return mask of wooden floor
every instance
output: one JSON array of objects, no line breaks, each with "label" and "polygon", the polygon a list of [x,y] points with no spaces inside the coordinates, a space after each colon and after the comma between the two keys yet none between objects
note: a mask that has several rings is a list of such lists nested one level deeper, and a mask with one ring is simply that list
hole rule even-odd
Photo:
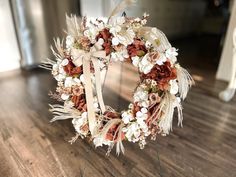
[{"label": "wooden floor", "polygon": [[[90,143],[85,140],[80,140],[71,146],[67,141],[74,135],[74,131],[70,121],[65,121],[49,123],[52,116],[48,111],[48,104],[54,101],[48,98],[47,93],[55,88],[55,83],[48,72],[38,71],[18,73],[0,77],[0,177],[58,177],[62,176],[73,177],[108,177],[113,176],[118,177],[122,176],[133,177],[154,177],[158,176],[169,177],[236,177],[236,98],[229,103],[224,103],[218,100],[217,94],[225,87],[225,83],[214,80],[214,70],[192,66],[191,71],[197,81],[197,85],[192,89],[184,103],[184,128],[177,128],[175,121],[174,131],[171,135],[164,137],[160,137],[155,141],[150,141],[147,145],[144,150],[140,150],[137,144],[125,143],[125,155],[116,156],[114,150],[109,157],[105,157],[106,149],[102,148],[95,149]],[[117,75],[120,70],[120,66],[112,66],[117,69],[110,70],[106,83],[105,94],[106,103],[112,105],[114,108],[121,109],[125,108],[128,104],[132,90],[135,86],[135,82],[137,78],[130,67],[124,65],[125,71],[121,80]],[[123,83],[121,87],[117,87],[120,80]],[[117,96],[121,91],[121,97]],[[159,153],[160,161],[158,159]]]}]

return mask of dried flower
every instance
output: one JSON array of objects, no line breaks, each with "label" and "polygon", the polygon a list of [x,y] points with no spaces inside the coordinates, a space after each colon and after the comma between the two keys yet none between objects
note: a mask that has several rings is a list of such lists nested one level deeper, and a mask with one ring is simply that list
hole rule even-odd
[{"label": "dried flower", "polygon": [[97,41],[99,38],[102,38],[104,41],[103,45],[102,45],[105,51],[106,51],[106,55],[109,55],[111,53],[112,47],[111,48],[112,44],[111,40],[112,36],[112,35],[109,31],[109,29],[105,28],[103,30],[99,32],[99,33],[96,37]]},{"label": "dried flower", "polygon": [[72,91],[73,95],[77,96],[81,96],[79,95],[84,94],[84,88],[80,85],[78,86],[74,86],[72,87]]},{"label": "dried flower", "polygon": [[173,66],[172,68],[170,62],[165,62],[163,66],[162,64],[161,66],[156,64],[148,74],[141,74],[141,78],[144,79],[151,79],[156,81],[159,89],[161,90],[165,90],[168,89],[170,79],[171,80],[176,79],[177,75],[176,74],[176,70]]},{"label": "dried flower", "polygon": [[71,59],[68,59],[69,61],[67,65],[63,67],[65,72],[70,76],[78,75],[82,73],[82,67],[76,67],[73,63]]},{"label": "dried flower", "polygon": [[155,104],[160,102],[161,101],[161,97],[157,94],[159,93],[150,93],[149,96],[150,104]]},{"label": "dried flower", "polygon": [[130,57],[131,57],[140,56],[138,57],[144,56],[147,52],[145,45],[145,43],[140,39],[134,39],[134,42],[131,44],[127,46],[128,53]]}]

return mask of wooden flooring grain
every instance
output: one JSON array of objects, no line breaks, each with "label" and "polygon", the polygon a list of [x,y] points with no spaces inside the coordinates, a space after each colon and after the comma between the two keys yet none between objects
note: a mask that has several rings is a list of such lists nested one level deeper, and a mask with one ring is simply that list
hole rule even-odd
[{"label": "wooden flooring grain", "polygon": [[[162,177],[236,177],[236,98],[229,103],[224,103],[218,100],[217,93],[225,87],[225,83],[214,80],[214,73],[210,71],[208,72],[196,69],[191,69],[196,78],[202,78],[190,92],[184,104],[184,128],[177,128],[175,120],[174,131],[172,134],[166,137],[160,137],[155,141],[149,141],[144,150],[140,150],[137,144],[125,143],[125,155],[116,156],[115,149],[109,157],[105,156],[106,148],[99,148],[95,149],[90,143],[85,140],[79,140],[71,146],[67,141],[74,135],[74,131],[70,121],[62,121],[51,124],[49,120],[53,117],[48,111],[48,103],[54,102],[47,95],[50,89],[55,89],[55,82],[51,77],[49,72],[41,71],[23,72],[0,78],[0,177],[7,177],[99,177],[119,177],[123,176],[132,177],[153,177],[160,176],[158,153],[160,158],[161,171]],[[109,72],[104,93],[106,103],[111,105],[117,109],[121,109],[126,108],[131,97],[131,93],[134,88],[137,77],[133,68],[127,65],[123,66],[122,79],[117,75],[121,70],[120,65],[115,65]],[[121,87],[117,84],[122,81]]]}]

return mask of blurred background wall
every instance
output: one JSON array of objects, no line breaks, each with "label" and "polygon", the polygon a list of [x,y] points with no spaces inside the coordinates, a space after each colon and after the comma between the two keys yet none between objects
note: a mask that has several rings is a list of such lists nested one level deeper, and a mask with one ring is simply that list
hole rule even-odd
[{"label": "blurred background wall", "polygon": [[17,38],[16,36],[14,23],[12,14],[10,4],[8,0],[1,0],[0,3],[0,51],[1,55],[0,60],[0,72],[15,69],[20,67],[20,53],[17,42]]},{"label": "blurred background wall", "polygon": [[[0,51],[3,57],[0,58],[0,72],[17,68],[30,68],[38,65],[43,60],[48,57],[52,57],[49,47],[53,42],[53,37],[61,37],[65,36],[64,30],[66,29],[65,18],[65,14],[86,15],[90,17],[108,16],[112,9],[120,0],[44,0],[0,0]],[[227,28],[230,14],[234,0],[138,0],[135,7],[130,7],[127,11],[127,15],[134,16],[141,16],[145,11],[150,14],[148,25],[152,26],[156,26],[164,32],[171,41],[177,40],[188,39],[190,46],[193,38],[197,38],[208,35],[204,40],[208,43],[209,35],[213,42],[215,49],[216,57],[212,58],[213,64],[217,69],[221,52],[225,39],[225,35]],[[226,66],[230,66],[229,59],[222,63],[228,62]],[[227,79],[227,77],[217,77],[221,79]],[[225,73],[221,71],[220,73]]]}]

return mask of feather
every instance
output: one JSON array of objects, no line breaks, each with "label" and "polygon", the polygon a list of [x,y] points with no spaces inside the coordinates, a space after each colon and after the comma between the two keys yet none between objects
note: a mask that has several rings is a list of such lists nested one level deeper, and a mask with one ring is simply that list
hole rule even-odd
[{"label": "feather", "polygon": [[112,119],[108,121],[101,131],[98,136],[99,136],[103,139],[106,139],[106,135],[111,128],[115,125],[120,124],[117,129],[115,133],[114,138],[115,138],[117,134],[116,145],[116,152],[118,156],[120,153],[120,152],[124,153],[124,147],[122,141],[122,129],[124,125],[123,124],[121,119]]},{"label": "feather", "polygon": [[179,103],[181,102],[177,102],[176,105],[177,110],[178,114],[178,126],[182,127],[183,126],[182,122],[183,120],[183,116],[182,109],[183,109],[181,104]]},{"label": "feather", "polygon": [[161,115],[159,125],[160,128],[164,134],[169,134],[169,133],[172,129],[172,125],[174,110],[175,106],[174,105],[173,95],[167,92],[162,100],[160,104],[159,113],[158,115]]},{"label": "feather", "polygon": [[[61,60],[64,59],[64,54],[63,43],[63,39],[61,42],[59,38],[55,38],[57,39],[54,39],[54,43],[56,50],[55,52],[55,50],[52,46],[50,47],[53,54],[56,58],[57,60]],[[40,64],[39,67],[44,69],[51,70],[52,70],[52,66],[57,63],[56,62],[56,61],[47,58],[47,59]]]},{"label": "feather", "polygon": [[66,19],[67,29],[67,33],[70,35],[76,37],[74,36],[79,36],[80,34],[80,21],[79,23],[80,19],[75,15],[68,16],[66,13]]},{"label": "feather", "polygon": [[62,57],[64,57],[64,51],[63,46],[64,40],[60,41],[60,40],[61,39],[57,38],[55,39],[54,40],[54,44],[57,50],[58,54]]},{"label": "feather", "polygon": [[52,70],[52,66],[57,63],[53,60],[48,58],[40,64],[39,67],[47,70]]},{"label": "feather", "polygon": [[52,112],[54,116],[52,120],[49,122],[53,122],[59,120],[64,120],[69,119],[80,118],[81,116],[81,112],[76,109],[70,108],[57,104],[53,105],[48,105],[51,107],[50,111]]},{"label": "feather", "polygon": [[113,16],[122,11],[136,2],[136,0],[122,0],[112,11],[110,17],[109,15],[109,19]]},{"label": "feather", "polygon": [[172,125],[174,113],[175,108],[177,108],[178,122],[178,126],[180,126],[182,127],[183,114],[182,113],[182,106],[180,102],[178,101],[176,97],[168,92],[167,92],[161,102],[159,106],[159,111],[157,116],[160,116],[160,120],[159,124],[158,124],[160,128],[164,134],[169,134],[170,131],[172,131]]},{"label": "feather", "polygon": [[124,125],[124,124],[121,123],[118,128],[118,135],[116,145],[116,154],[119,155],[121,151],[124,155],[124,147],[122,141],[122,129]]},{"label": "feather", "polygon": [[195,84],[194,80],[193,79],[186,69],[182,68],[181,66],[177,64],[176,66],[177,72],[177,77],[179,89],[180,97],[183,99],[185,99],[189,90],[191,86]]},{"label": "feather", "polygon": [[[143,37],[147,40],[151,42],[153,46],[157,49],[158,52],[164,52],[168,49],[171,48],[171,45],[168,40],[165,34],[160,30],[156,28],[150,27],[148,27],[144,26],[146,27],[141,27],[138,31],[138,36]],[[150,37],[150,33],[151,33],[153,37],[154,35],[156,40],[152,40],[154,39]]]}]

